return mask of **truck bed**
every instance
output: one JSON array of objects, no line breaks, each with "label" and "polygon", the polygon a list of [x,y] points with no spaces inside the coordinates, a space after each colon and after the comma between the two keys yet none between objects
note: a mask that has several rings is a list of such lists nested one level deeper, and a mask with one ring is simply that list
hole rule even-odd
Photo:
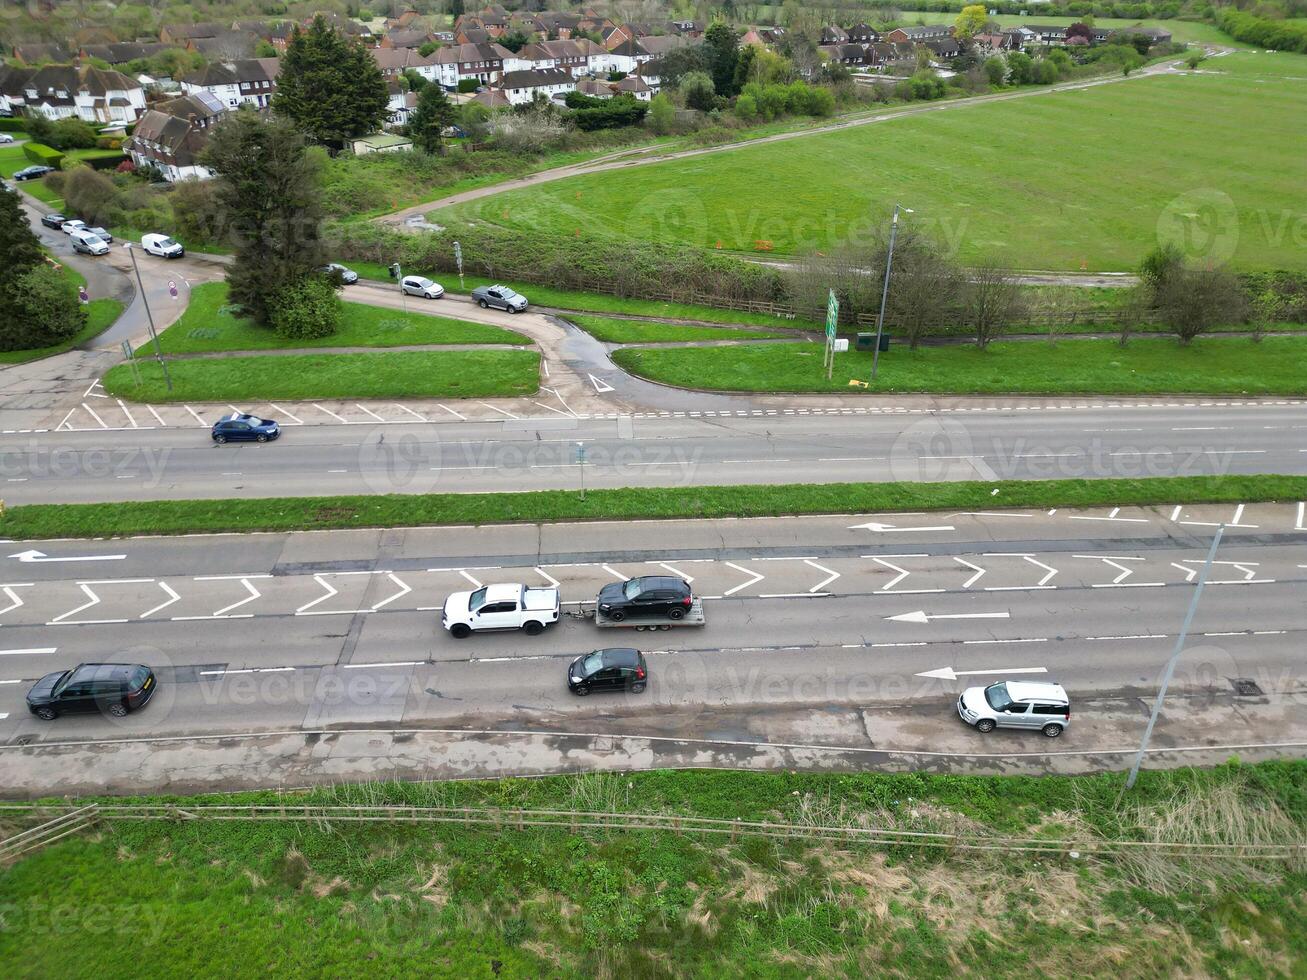
[{"label": "truck bed", "polygon": [[596,609],[594,615],[595,624],[602,628],[613,628],[630,627],[640,630],[654,630],[688,626],[704,626],[706,622],[702,600],[696,597],[685,616],[679,620],[670,619],[664,615],[650,616],[629,616],[619,621],[613,619]]}]

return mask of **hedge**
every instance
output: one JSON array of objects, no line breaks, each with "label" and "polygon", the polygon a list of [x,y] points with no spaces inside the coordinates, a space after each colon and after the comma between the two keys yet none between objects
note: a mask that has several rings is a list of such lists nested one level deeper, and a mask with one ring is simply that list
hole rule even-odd
[{"label": "hedge", "polygon": [[64,159],[63,153],[43,144],[29,142],[22,145],[24,155],[36,164],[48,166],[59,169]]},{"label": "hedge", "polygon": [[1228,10],[1219,15],[1218,26],[1226,33],[1236,40],[1268,49],[1307,53],[1307,26],[1267,19],[1236,10]]},{"label": "hedge", "polygon": [[23,118],[0,118],[0,132],[18,133],[22,133],[26,132],[26,120]]}]

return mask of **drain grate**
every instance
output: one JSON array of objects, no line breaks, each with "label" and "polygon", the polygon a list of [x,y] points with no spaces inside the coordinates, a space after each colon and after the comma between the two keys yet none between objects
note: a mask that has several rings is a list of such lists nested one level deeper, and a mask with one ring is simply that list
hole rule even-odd
[{"label": "drain grate", "polygon": [[1236,678],[1231,681],[1238,696],[1260,696],[1265,693],[1254,680],[1247,678]]}]

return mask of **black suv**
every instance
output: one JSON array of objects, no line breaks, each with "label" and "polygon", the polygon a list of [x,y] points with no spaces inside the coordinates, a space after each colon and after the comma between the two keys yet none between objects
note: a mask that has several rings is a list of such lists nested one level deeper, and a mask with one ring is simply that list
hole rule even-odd
[{"label": "black suv", "polygon": [[146,704],[153,695],[157,685],[154,673],[142,664],[80,664],[73,669],[49,674],[41,678],[27,694],[27,703],[30,711],[42,720],[52,720],[61,714],[77,712],[100,712],[122,717]]},{"label": "black suv", "polygon": [[599,594],[597,601],[598,610],[613,621],[620,621],[630,616],[663,616],[675,620],[682,619],[689,611],[693,603],[693,595],[689,584],[680,578],[668,576],[642,576],[619,583],[612,583],[604,587]]},{"label": "black suv", "polygon": [[613,648],[596,651],[578,658],[569,665],[567,678],[569,691],[581,696],[587,695],[593,690],[615,690],[639,693],[645,689],[648,675],[644,658],[638,650],[627,648]]}]

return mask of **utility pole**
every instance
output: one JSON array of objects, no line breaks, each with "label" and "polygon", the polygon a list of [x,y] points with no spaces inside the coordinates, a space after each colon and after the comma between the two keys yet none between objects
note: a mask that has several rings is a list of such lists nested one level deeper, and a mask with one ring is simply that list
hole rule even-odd
[{"label": "utility pole", "polygon": [[148,326],[155,350],[156,358],[161,368],[167,390],[171,392],[173,387],[166,363],[162,356],[160,344],[145,290],[144,289],[133,247],[130,242],[125,242],[124,246],[130,255],[141,298],[146,310]]},{"label": "utility pole", "polygon": [[1166,665],[1155,701],[1139,748],[1126,781],[1125,790],[1133,788],[1143,759],[1145,755],[1171,679],[1176,665],[1184,649],[1185,643],[1225,527],[1222,523],[1216,531],[1204,565],[1198,578],[1194,592],[1172,655]]},{"label": "utility pole", "polygon": [[882,295],[877,321],[876,338],[871,376],[872,383],[876,380],[878,367],[878,357],[880,351],[884,316],[890,279],[900,211],[908,213],[914,213],[913,209],[906,208],[896,203],[893,214]]}]

